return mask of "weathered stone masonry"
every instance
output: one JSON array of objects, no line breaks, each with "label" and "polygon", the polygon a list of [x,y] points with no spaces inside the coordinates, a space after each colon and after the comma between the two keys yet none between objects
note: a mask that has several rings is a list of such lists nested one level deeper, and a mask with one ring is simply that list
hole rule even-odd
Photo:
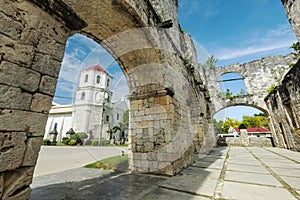
[{"label": "weathered stone masonry", "polygon": [[116,1],[72,0],[60,1],[38,0],[2,0],[0,4],[0,89],[1,93],[0,108],[0,199],[28,199],[30,194],[30,184],[44,132],[44,128],[54,93],[67,38],[74,33],[79,33],[89,36],[106,48],[115,58],[120,65],[128,81],[130,93],[130,152],[129,157],[131,169],[135,171],[168,174],[172,175],[191,163],[195,153],[210,149],[213,142],[212,124],[209,109],[210,105],[195,78],[193,70],[187,68],[187,57],[189,66],[197,66],[197,59],[190,37],[182,34],[177,21],[177,0],[165,2],[157,1],[120,0]]},{"label": "weathered stone masonry", "polygon": [[[0,104],[0,199],[28,199],[30,194],[30,186],[34,167],[40,147],[48,112],[50,108],[62,59],[67,38],[74,33],[81,33],[95,40],[109,51],[120,65],[127,79],[130,92],[131,115],[130,122],[130,168],[135,171],[168,174],[174,174],[192,162],[194,154],[204,150],[209,150],[213,141],[210,103],[205,95],[205,87],[201,83],[205,79],[193,70],[197,64],[197,60],[193,44],[188,36],[182,34],[178,24],[177,13],[177,1],[142,0],[103,0],[99,1],[91,0],[1,0],[0,5],[0,89],[1,93]],[[299,1],[286,1],[292,6],[285,6],[297,34],[299,17],[297,17]]]},{"label": "weathered stone masonry", "polygon": [[[299,88],[300,72],[300,66],[299,61],[285,76],[282,82],[277,86],[273,92],[268,95],[265,99],[266,104],[268,108],[269,115],[269,122],[273,135],[275,146],[300,151],[300,120],[299,122],[300,117],[299,113],[300,109],[300,104],[299,100],[300,94]],[[293,28],[297,38],[300,39],[300,0],[282,0],[285,9],[289,20]]]},{"label": "weathered stone masonry", "polygon": [[[256,60],[248,63],[242,64],[235,64],[228,66],[220,68],[210,69],[206,71],[206,83],[211,97],[212,105],[212,112],[215,113],[227,107],[239,105],[243,105],[250,106],[256,108],[260,110],[266,114],[268,114],[268,110],[264,101],[264,99],[268,93],[268,88],[273,84],[277,85],[284,74],[285,74],[289,71],[290,67],[289,65],[296,62],[292,54],[285,56],[274,56],[266,57],[260,60]],[[237,73],[243,77],[247,92],[247,96],[242,96],[236,97],[229,99],[224,99],[218,96],[220,92],[219,81],[221,76],[227,73]]]},{"label": "weathered stone masonry", "polygon": [[[30,2],[26,1],[11,1],[3,0],[0,3],[0,89],[1,92],[0,108],[0,199],[28,199],[30,192],[29,184],[31,183],[32,176],[43,136],[43,131],[47,118],[47,114],[51,104],[55,89],[57,76],[59,72],[68,33],[74,25],[68,23],[69,29],[63,21],[58,21],[52,16],[48,14]],[[74,16],[69,16],[72,20],[81,21]]]},{"label": "weathered stone masonry", "polygon": [[281,84],[271,93],[265,98],[266,103],[268,107],[270,115],[269,119],[271,126],[272,131],[275,144],[277,147],[286,148],[294,150],[300,151],[300,117],[299,113],[300,109],[300,88],[299,90],[300,82],[300,63],[298,62],[287,74]]}]

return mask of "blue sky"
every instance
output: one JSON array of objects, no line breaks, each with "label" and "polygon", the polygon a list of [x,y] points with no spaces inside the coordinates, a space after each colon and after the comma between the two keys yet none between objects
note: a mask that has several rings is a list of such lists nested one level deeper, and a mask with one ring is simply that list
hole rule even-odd
[{"label": "blue sky", "polygon": [[[285,55],[291,52],[290,45],[296,41],[296,38],[289,23],[280,0],[208,0],[181,0],[179,10],[179,22],[182,28],[188,32],[192,38],[204,47],[209,54],[213,55],[219,60],[216,66],[225,66],[236,63],[244,63],[264,57],[272,55]],[[224,119],[228,116],[234,119],[241,120],[243,115],[252,115],[261,111],[250,107],[237,106],[225,109],[213,116],[218,120]],[[240,87],[232,86],[232,82],[222,84],[223,90],[230,87],[234,94],[241,89],[241,83],[234,83]]]},{"label": "blue sky", "polygon": [[[179,22],[181,26],[193,39],[196,45],[202,47],[210,54],[215,56],[218,60],[217,66],[225,66],[236,63],[242,63],[257,59],[271,55],[285,55],[291,51],[290,46],[296,39],[286,16],[280,0],[194,0],[179,0]],[[91,39],[80,35],[74,35],[68,39],[54,101],[60,104],[67,104],[72,103],[73,95],[77,87],[76,83],[79,77],[79,72],[87,67],[98,64],[104,67],[114,78],[113,90],[115,95],[113,100],[117,100],[129,92],[126,85],[126,81],[120,69],[114,60],[104,49]],[[216,115],[217,120],[221,120],[227,116],[240,120],[244,112],[251,115],[260,111],[249,108],[240,108],[225,109]]]}]

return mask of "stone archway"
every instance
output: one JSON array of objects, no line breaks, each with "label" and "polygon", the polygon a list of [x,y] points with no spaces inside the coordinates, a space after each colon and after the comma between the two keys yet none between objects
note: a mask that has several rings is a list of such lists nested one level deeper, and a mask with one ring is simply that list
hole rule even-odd
[{"label": "stone archway", "polygon": [[[205,141],[205,135],[213,135],[207,125],[210,120],[210,116],[201,119],[200,112],[193,112],[194,108],[205,112],[208,104],[198,84],[197,86],[191,66],[197,66],[192,60],[196,60],[191,39],[186,35],[182,34],[177,22],[177,1],[171,1],[166,4],[125,0],[115,1],[110,0],[100,1],[83,0],[73,1],[69,0],[52,2],[32,0],[28,1],[20,1],[6,0],[0,3],[1,24],[6,24],[5,29],[0,30],[0,66],[1,70],[0,85],[3,97],[0,103],[0,131],[1,147],[0,162],[5,164],[0,166],[0,197],[7,199],[28,199],[30,192],[30,185],[42,139],[49,109],[51,105],[53,96],[67,38],[74,33],[81,33],[93,39],[107,49],[118,62],[127,79],[130,92],[130,144],[129,165],[133,171],[157,173],[172,175],[178,172],[184,167],[192,163],[194,152],[199,152],[204,142],[209,147],[209,141]],[[165,19],[159,16],[159,8],[164,7],[169,10],[170,15]],[[205,126],[197,124],[199,119]]]},{"label": "stone archway", "polygon": [[[50,108],[53,96],[67,37],[75,33],[82,33],[92,38],[107,49],[115,58],[120,65],[128,81],[130,90],[131,114],[131,149],[130,162],[131,170],[167,174],[173,174],[192,162],[195,145],[202,146],[205,134],[212,134],[209,128],[210,116],[204,118],[209,104],[199,87],[199,83],[193,73],[196,59],[191,40],[187,35],[183,35],[178,25],[177,14],[177,0],[164,2],[149,0],[142,1],[134,0],[105,0],[101,1],[81,0],[50,1],[46,0],[2,0],[0,4],[0,67],[1,71],[0,80],[0,86],[2,97],[0,103],[0,164],[0,197],[4,199],[29,199],[30,185],[34,168],[40,147],[48,112]],[[293,26],[297,35],[299,29],[297,13],[300,1],[283,1]],[[194,135],[201,130],[204,134],[198,134],[199,143]],[[186,112],[195,110],[194,106],[199,106],[199,112]],[[205,126],[196,125],[199,118]],[[167,11],[168,15],[162,16],[162,10]],[[194,138],[186,140],[187,136]],[[156,29],[160,27],[169,29]],[[200,115],[203,109],[204,115]],[[187,86],[191,89],[186,90]]]},{"label": "stone archway", "polygon": [[231,103],[227,104],[224,108],[223,106],[222,108],[218,110],[213,112],[212,114],[213,116],[219,112],[227,108],[233,107],[236,106],[244,106],[253,108],[258,110],[265,114],[267,118],[269,115],[268,109],[267,111],[265,108],[261,107],[251,104],[235,103],[229,104]]},{"label": "stone archway", "polygon": [[[215,114],[219,110],[220,110],[229,106],[240,105],[247,105],[255,107],[262,110],[266,113],[268,109],[263,99],[268,95],[268,89],[272,84],[277,85],[290,68],[289,64],[293,63],[295,60],[291,54],[286,56],[271,56],[247,63],[241,64],[236,64],[220,68],[210,69],[206,70],[206,77],[208,90],[210,94],[212,102],[212,110]],[[236,73],[242,76],[246,87],[247,95],[241,96],[237,96],[230,98],[225,98],[219,95],[221,92],[219,87],[217,87],[219,79],[222,75],[229,73]]]}]

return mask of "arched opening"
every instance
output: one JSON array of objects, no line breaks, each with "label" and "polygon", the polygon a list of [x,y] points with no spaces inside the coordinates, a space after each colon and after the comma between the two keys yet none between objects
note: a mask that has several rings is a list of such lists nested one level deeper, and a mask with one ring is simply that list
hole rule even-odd
[{"label": "arched opening", "polygon": [[[224,108],[215,113],[213,119],[214,123],[214,127],[217,139],[217,144],[222,146],[223,145],[256,146],[263,145],[270,146],[274,146],[274,143],[269,123],[268,115],[264,109],[256,107],[250,105],[246,106],[240,106],[232,106]],[[233,137],[235,139],[225,139],[229,137]]]},{"label": "arched opening", "polygon": [[[63,53],[66,37],[75,32],[84,33],[103,45],[118,61],[129,83],[131,98],[131,104],[134,109],[132,114],[134,130],[132,137],[132,149],[131,162],[133,170],[145,172],[155,172],[172,175],[178,172],[185,166],[191,164],[193,157],[193,145],[187,143],[184,137],[190,137],[190,113],[182,112],[190,109],[190,97],[186,91],[189,81],[193,81],[188,73],[193,71],[191,63],[184,65],[188,61],[183,53],[187,52],[192,44],[184,42],[188,35],[182,36],[180,29],[177,34],[171,35],[162,30],[159,35],[155,30],[142,30],[139,35],[126,34],[130,39],[124,40],[112,37],[121,32],[143,27],[170,26],[171,23],[164,23],[156,14],[155,10],[149,6],[150,1],[95,1],[80,0],[76,1],[66,1],[68,5],[64,4],[64,1],[4,1],[5,9],[1,9],[1,14],[6,16],[0,19],[5,24],[13,24],[13,28],[1,33],[1,40],[4,44],[1,48],[1,67],[5,68],[1,81],[2,86],[9,89],[8,97],[17,97],[1,103],[1,131],[13,137],[17,144],[2,149],[10,159],[6,159],[1,169],[1,182],[5,183],[1,188],[4,192],[1,198],[18,198],[22,195],[28,199],[30,192],[29,186],[43,135],[43,128],[47,113],[50,108],[52,98],[54,94],[59,67]],[[166,41],[166,45],[175,49],[177,54],[155,49],[156,41]],[[172,7],[170,13],[175,13],[172,17],[176,19],[177,4],[168,4]],[[149,77],[149,73],[137,73],[149,68],[155,75]],[[154,119],[159,115],[160,119],[145,123],[145,118]],[[173,139],[175,127],[178,136],[175,143]],[[155,142],[147,140],[152,133]],[[197,95],[198,89],[193,92],[197,98],[203,94]],[[136,48],[135,43],[141,44],[142,48]],[[195,123],[193,129],[199,128]],[[135,68],[143,65],[143,68]],[[173,25],[178,27],[177,22]],[[69,134],[75,133],[70,130]],[[143,120],[138,121],[142,116]],[[167,63],[171,65],[161,65]],[[175,3],[178,1],[169,1]],[[154,64],[150,66],[145,64]]]},{"label": "arched opening", "polygon": [[227,98],[238,97],[242,96],[242,97],[247,95],[247,89],[244,81],[244,77],[237,73],[226,73],[222,75],[221,75],[219,79],[220,92],[219,97],[223,98]]},{"label": "arched opening", "polygon": [[[81,34],[76,34],[68,38],[64,56],[54,98],[54,102],[49,115],[45,131],[44,140],[50,139],[51,126],[54,122],[59,124],[57,131],[56,145],[73,146],[72,139],[79,134],[81,138],[77,142],[85,146],[82,152],[77,151],[78,155],[85,154],[93,146],[104,146],[109,144],[120,143],[120,140],[116,141],[114,135],[120,133],[112,131],[115,126],[120,127],[120,131],[125,132],[125,136],[128,136],[128,123],[123,120],[124,114],[129,108],[128,100],[126,98],[129,92],[126,79],[121,69],[115,60],[103,47],[93,40]],[[39,163],[36,168],[35,176],[44,175],[41,173],[50,173],[65,169],[60,167],[63,163],[59,165],[51,165],[47,172],[41,172]],[[55,149],[42,146],[42,153],[39,159],[45,161],[44,157],[54,153]],[[89,163],[83,163],[75,158],[69,157],[76,160],[72,160],[67,159],[63,162],[78,162],[82,166]],[[88,159],[90,163],[97,161],[95,158],[99,157],[95,151],[93,151],[94,160]],[[111,151],[116,155],[119,155],[119,151],[116,149]],[[75,132],[71,135],[68,131],[72,129]],[[114,143],[111,143],[110,139],[114,139]],[[126,146],[123,150],[127,153]]]}]

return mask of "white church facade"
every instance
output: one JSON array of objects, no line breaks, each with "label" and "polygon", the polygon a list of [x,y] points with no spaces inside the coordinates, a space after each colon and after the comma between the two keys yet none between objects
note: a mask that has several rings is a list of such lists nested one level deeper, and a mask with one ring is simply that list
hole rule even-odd
[{"label": "white church facade", "polygon": [[113,128],[113,127],[122,123],[123,113],[129,108],[124,98],[116,102],[111,102],[113,93],[111,92],[113,77],[109,74],[100,66],[96,65],[88,68],[81,72],[78,86],[75,97],[75,101],[73,105],[60,105],[53,103],[48,118],[44,138],[49,138],[50,132],[55,128],[57,132],[57,141],[60,141],[64,137],[66,137],[66,133],[72,128],[76,133],[81,132],[89,133],[92,140],[104,139],[110,139],[109,130]]}]

